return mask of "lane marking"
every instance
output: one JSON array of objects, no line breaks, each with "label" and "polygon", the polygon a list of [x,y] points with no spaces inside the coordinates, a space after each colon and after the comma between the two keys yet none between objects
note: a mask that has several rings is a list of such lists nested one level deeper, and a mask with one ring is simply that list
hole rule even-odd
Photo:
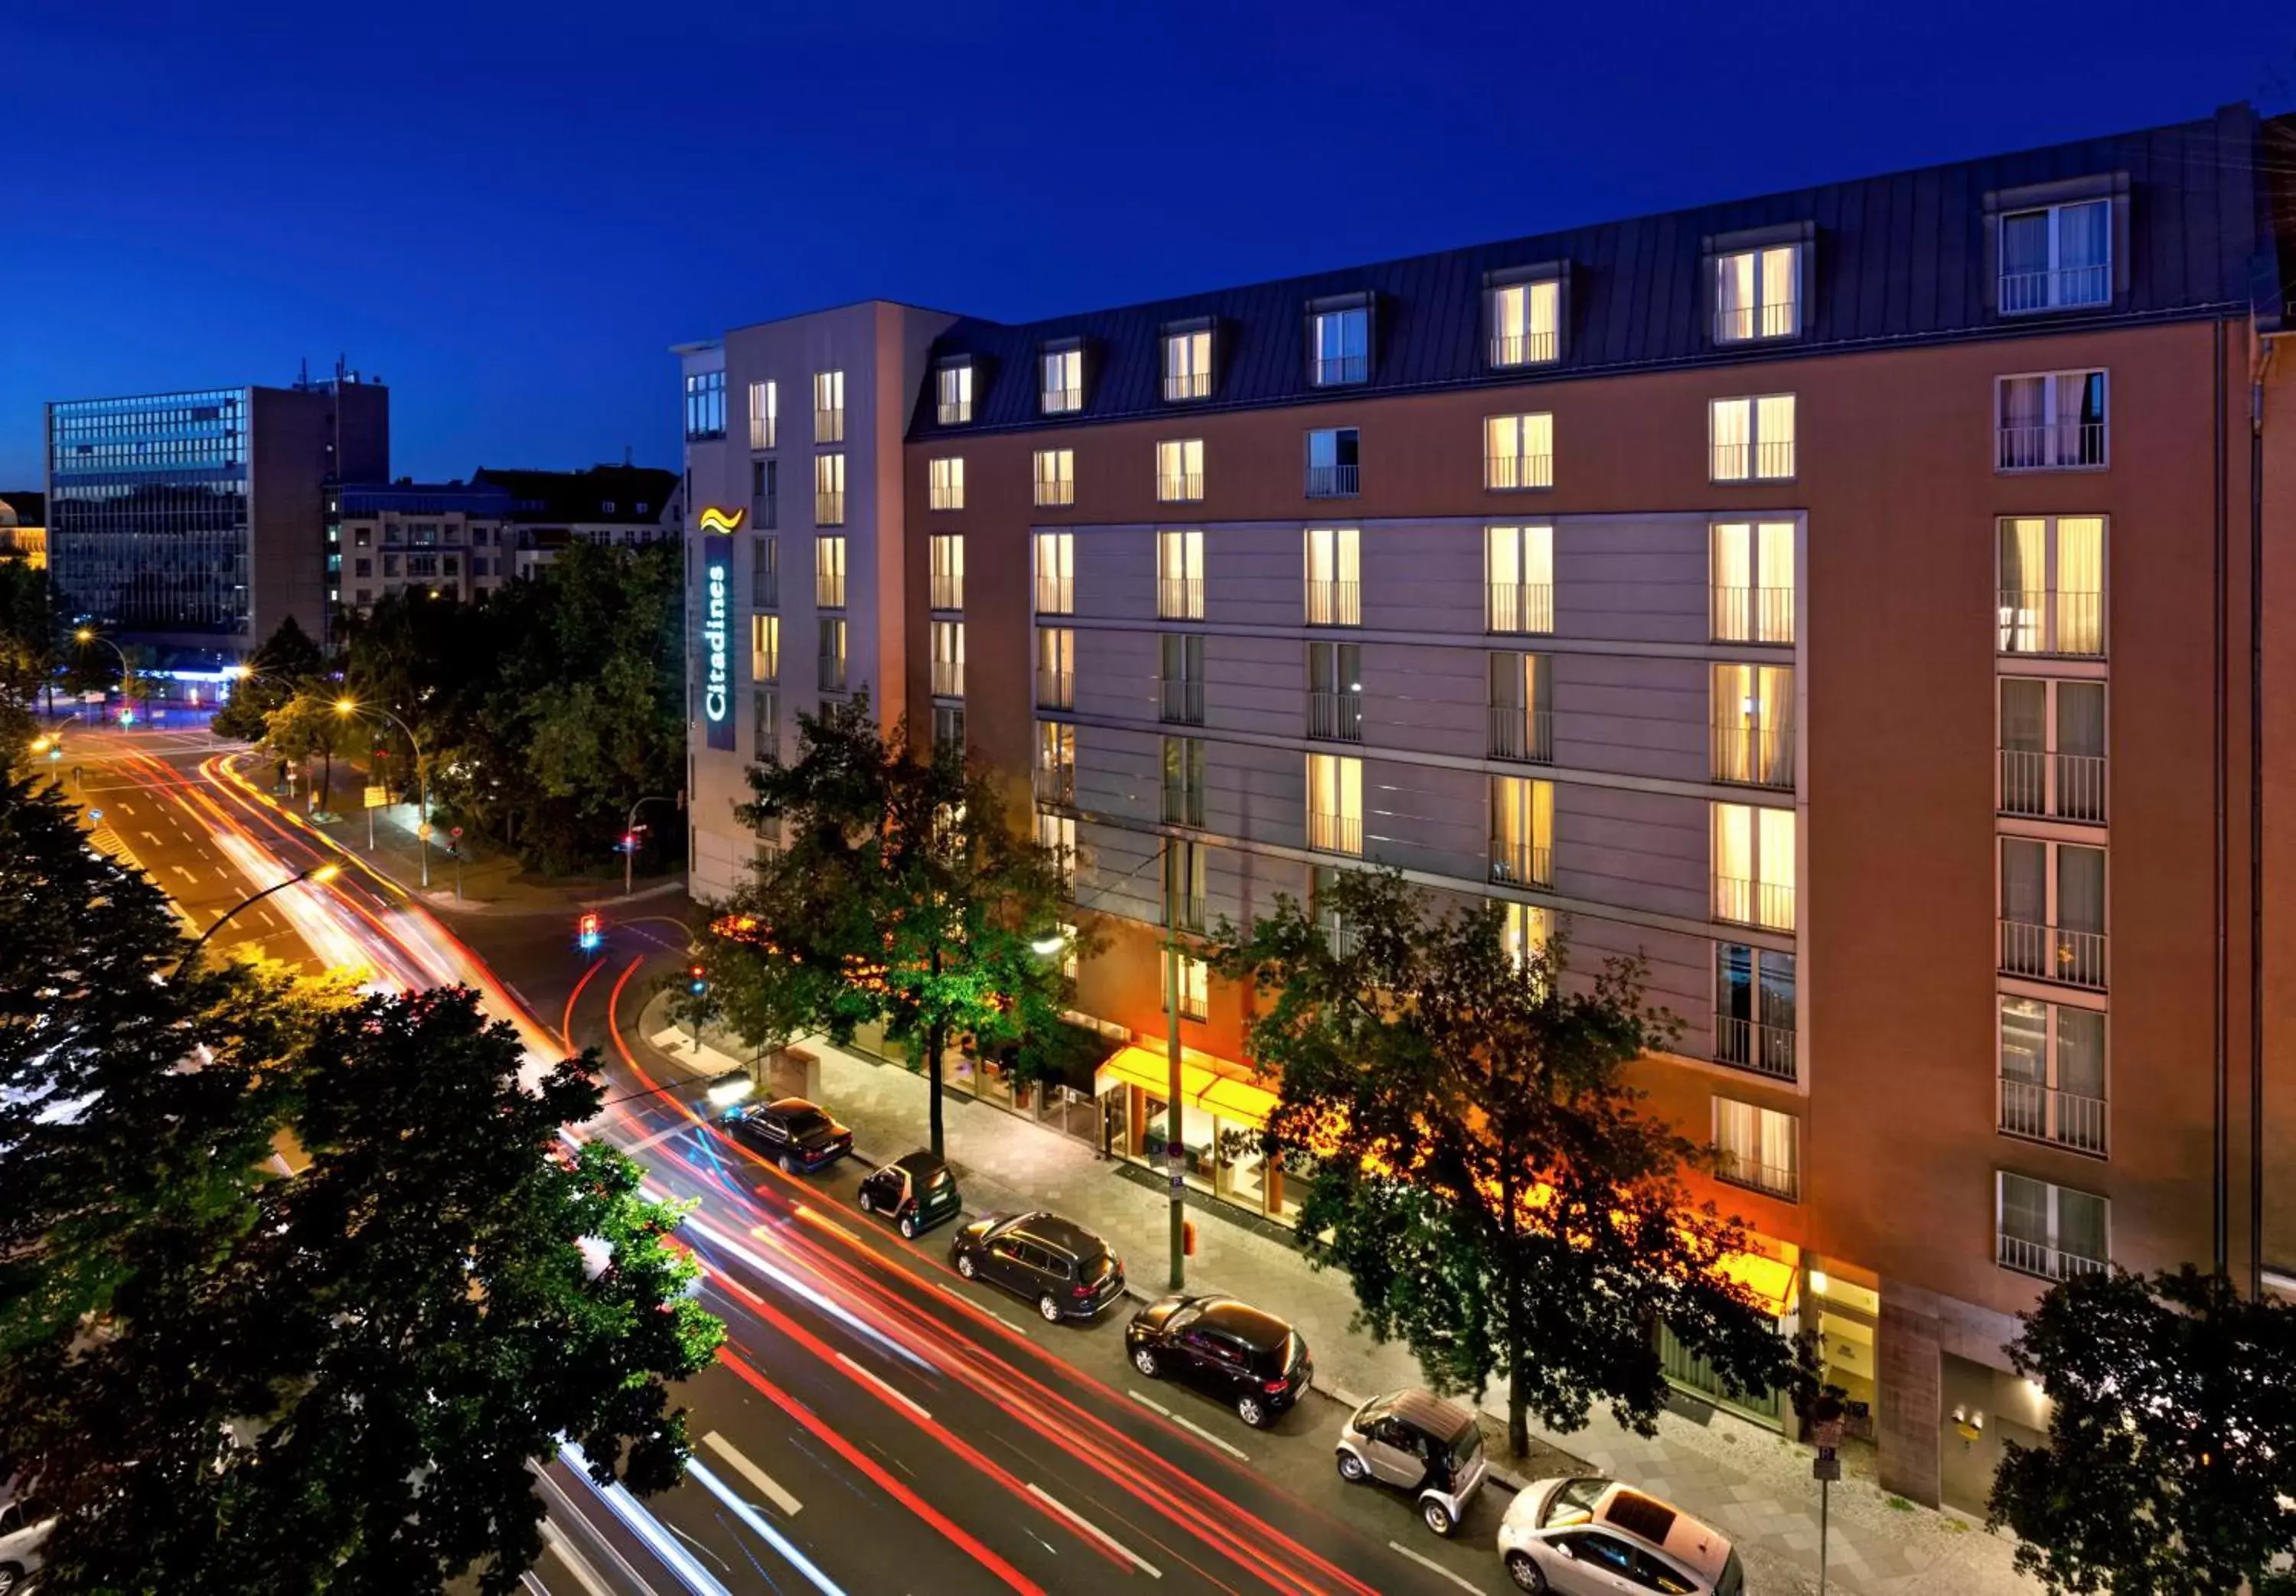
[{"label": "lane marking", "polygon": [[1480,1588],[1467,1579],[1423,1554],[1395,1541],[1388,1543],[1391,1550],[1448,1580],[1476,1596],[1484,1596]]},{"label": "lane marking", "polygon": [[836,1354],[838,1361],[898,1402],[911,1410],[921,1420],[931,1421],[931,1414],[918,1403],[843,1352]]},{"label": "lane marking", "polygon": [[1054,1497],[1032,1482],[1027,1487],[1030,1494],[1083,1532],[1127,1559],[1152,1578],[1161,1579],[1160,1570],[1099,1526],[1086,1518],[1082,1515]]},{"label": "lane marking", "polygon": [[719,1432],[711,1429],[702,1436],[701,1444],[718,1453],[734,1469],[784,1513],[792,1516],[800,1512],[801,1505],[798,1500],[739,1450]]},{"label": "lane marking", "polygon": [[1128,1395],[1134,1400],[1160,1415],[1168,1418],[1172,1417],[1171,1410],[1161,1405],[1136,1390],[1128,1390]]},{"label": "lane marking", "polygon": [[[566,1515],[611,1559],[616,1568],[645,1596],[658,1596],[654,1590],[597,1526],[592,1523],[572,1499],[546,1472],[529,1461],[529,1469],[547,1493],[557,1500]],[[547,1541],[555,1520],[545,1516],[544,1534]],[[562,1541],[566,1539],[562,1529],[558,1532]]]},{"label": "lane marking", "polygon": [[800,1551],[796,1546],[697,1460],[688,1460],[687,1474],[723,1503],[750,1529],[763,1538],[824,1596],[846,1596],[846,1592]]},{"label": "lane marking", "polygon": [[1184,1416],[1175,1413],[1170,1415],[1173,1422],[1241,1461],[1250,1461],[1248,1454],[1225,1439]]},{"label": "lane marking", "polygon": [[602,1486],[591,1477],[587,1460],[578,1445],[570,1442],[561,1444],[560,1457],[604,1506],[697,1596],[734,1596],[732,1592],[696,1560],[660,1521],[645,1510],[619,1481]]},{"label": "lane marking", "polygon": [[955,1288],[945,1281],[934,1281],[934,1285],[968,1307],[984,1314],[1020,1334],[1029,1335],[1028,1326],[1010,1320],[994,1311],[976,1303]]},{"label": "lane marking", "polygon": [[547,1547],[556,1554],[587,1596],[612,1596],[612,1592],[555,1522],[545,1515],[540,1530]]}]

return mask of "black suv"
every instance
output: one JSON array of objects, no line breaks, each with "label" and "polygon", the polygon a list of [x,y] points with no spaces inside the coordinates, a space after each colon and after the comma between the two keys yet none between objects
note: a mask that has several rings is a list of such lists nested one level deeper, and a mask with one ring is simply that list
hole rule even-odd
[{"label": "black suv", "polygon": [[1154,1379],[1170,1374],[1186,1379],[1234,1406],[1248,1426],[1266,1428],[1308,1388],[1314,1369],[1305,1341],[1283,1321],[1237,1300],[1220,1297],[1170,1296],[1140,1310],[1127,1327],[1126,1342],[1132,1363],[1143,1376]]},{"label": "black suv", "polygon": [[801,1098],[785,1098],[769,1103],[734,1108],[725,1116],[724,1125],[736,1140],[775,1162],[788,1174],[810,1173],[852,1151],[852,1133],[818,1107]]},{"label": "black suv", "polygon": [[1091,1319],[1124,1291],[1125,1278],[1121,1263],[1101,1238],[1072,1222],[1045,1211],[1019,1215],[989,1215],[962,1227],[952,1244],[951,1263],[964,1278],[990,1281],[1035,1302],[1040,1316],[1051,1323],[1067,1318]]},{"label": "black suv", "polygon": [[903,1237],[913,1238],[924,1229],[959,1214],[962,1202],[954,1174],[946,1162],[922,1150],[881,1167],[864,1179],[857,1194],[862,1211],[891,1219]]}]

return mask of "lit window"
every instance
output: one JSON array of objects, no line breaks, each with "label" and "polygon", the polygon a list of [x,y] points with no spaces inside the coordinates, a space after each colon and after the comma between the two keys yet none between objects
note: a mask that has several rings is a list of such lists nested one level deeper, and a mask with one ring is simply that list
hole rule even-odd
[{"label": "lit window", "polygon": [[2112,296],[2110,201],[2096,200],[2007,212],[1999,218],[1998,307],[2005,315],[2110,304]]},{"label": "lit window", "polygon": [[1711,639],[1720,642],[1792,644],[1795,634],[1795,524],[1791,522],[1716,523],[1710,528],[1710,620]]},{"label": "lit window", "polygon": [[1037,631],[1037,705],[1045,709],[1072,710],[1075,631],[1066,627],[1039,627]]},{"label": "lit window", "polygon": [[1553,527],[1539,524],[1522,526],[1492,526],[1486,528],[1486,587],[1488,630],[1502,634],[1546,634],[1554,631]]},{"label": "lit window", "polygon": [[1199,502],[1204,497],[1203,445],[1201,439],[1159,441],[1157,493],[1159,502]]},{"label": "lit window", "polygon": [[1370,311],[1367,304],[1310,312],[1310,379],[1315,386],[1324,387],[1364,382],[1369,375],[1369,336]]},{"label": "lit window", "polygon": [[1795,927],[1796,837],[1795,814],[1792,809],[1716,802],[1711,806],[1714,913],[1716,920],[1785,932]]},{"label": "lit window", "polygon": [[1490,779],[1492,831],[1488,869],[1492,880],[1521,887],[1551,888],[1554,883],[1553,855],[1553,782],[1543,780],[1503,776]]},{"label": "lit window", "polygon": [[1799,1198],[1797,1121],[1792,1115],[1718,1096],[1713,1100],[1714,1142],[1718,1157],[1717,1174],[1723,1181],[1795,1201]]},{"label": "lit window", "polygon": [[1158,533],[1158,618],[1175,619],[1202,619],[1204,613],[1204,534],[1200,530],[1162,530]]},{"label": "lit window", "polygon": [[1489,291],[1490,343],[1489,364],[1499,368],[1552,362],[1559,355],[1560,282],[1548,280],[1506,284]]},{"label": "lit window", "polygon": [[1784,245],[1728,252],[1714,258],[1714,340],[1723,343],[1795,337],[1802,327],[1799,288],[1801,245]]},{"label": "lit window", "polygon": [[1307,460],[1305,493],[1308,497],[1356,496],[1359,491],[1359,431],[1354,428],[1311,430],[1307,434]]},{"label": "lit window", "polygon": [[1357,757],[1310,753],[1307,758],[1308,846],[1315,850],[1360,856],[1364,853],[1363,822],[1362,761]]},{"label": "lit window", "polygon": [[1795,475],[1795,397],[1792,394],[1713,400],[1710,406],[1710,468],[1712,481],[1786,480]]},{"label": "lit window", "polygon": [[[1053,866],[1059,878],[1063,896],[1073,896],[1077,859],[1077,823],[1073,816],[1040,812],[1036,816],[1037,841],[1050,855]],[[1069,934],[1068,940],[1073,941],[1073,931],[1063,928]]]},{"label": "lit window", "polygon": [[770,614],[759,614],[752,616],[752,682],[758,683],[771,683],[778,681],[780,632],[780,617]]},{"label": "lit window", "polygon": [[[1209,966],[1200,959],[1184,955],[1177,960],[1180,972],[1180,986],[1177,1000],[1177,1011],[1183,1019],[1202,1020],[1208,1017]],[[1172,961],[1166,960],[1168,989]]]},{"label": "lit window", "polygon": [[817,526],[841,526],[845,520],[845,455],[840,452],[816,455],[816,479],[815,521]]},{"label": "lit window", "polygon": [[754,450],[772,449],[776,446],[777,424],[777,384],[768,379],[750,383],[750,446]]},{"label": "lit window", "polygon": [[2107,888],[2107,856],[2105,848],[2025,837],[2002,837],[1998,842],[1999,971],[2004,974],[2102,992],[2108,986]]},{"label": "lit window", "polygon": [[1794,784],[1793,680],[1792,667],[1737,663],[1716,663],[1710,669],[1711,776],[1717,782],[1767,787],[1790,788]]},{"label": "lit window", "polygon": [[944,364],[937,371],[937,422],[944,426],[964,424],[972,420],[973,368],[969,361]]},{"label": "lit window", "polygon": [[929,460],[929,509],[938,512],[961,511],[964,505],[964,462],[962,457],[936,457]]},{"label": "lit window", "polygon": [[1553,435],[1551,413],[1493,416],[1486,419],[1485,455],[1487,489],[1497,490],[1546,488],[1553,487]]},{"label": "lit window", "polygon": [[847,539],[840,535],[817,536],[815,541],[816,564],[816,604],[819,609],[841,609],[845,607],[847,593]]},{"label": "lit window", "polygon": [[818,444],[839,443],[843,441],[845,434],[845,391],[844,374],[841,370],[816,372],[814,379],[815,441]]},{"label": "lit window", "polygon": [[1323,528],[1307,529],[1304,534],[1306,620],[1309,626],[1357,626],[1361,624],[1360,538],[1358,528]]},{"label": "lit window", "polygon": [[2003,1171],[1997,1173],[1997,1260],[2005,1268],[2052,1281],[2105,1272],[2110,1266],[2110,1202],[2105,1198]]},{"label": "lit window", "polygon": [[1037,798],[1041,803],[1066,806],[1075,802],[1076,726],[1067,722],[1040,721],[1036,723],[1037,741],[1034,787]]},{"label": "lit window", "polygon": [[943,534],[930,537],[930,607],[937,610],[955,610],[964,609],[964,543],[962,534]]},{"label": "lit window", "polygon": [[1545,954],[1549,941],[1550,929],[1548,912],[1542,907],[1513,901],[1504,901],[1502,906],[1501,942],[1504,952],[1519,970],[1527,966],[1534,958]]},{"label": "lit window", "polygon": [[1162,741],[1162,820],[1167,823],[1201,828],[1204,824],[1205,804],[1204,744],[1200,738],[1166,736]]},{"label": "lit window", "polygon": [[1067,532],[1038,532],[1035,539],[1036,568],[1036,609],[1038,614],[1064,615],[1074,612],[1074,535]]},{"label": "lit window", "polygon": [[687,374],[685,381],[685,437],[688,442],[723,438],[726,431],[725,398],[725,372],[721,370]]},{"label": "lit window", "polygon": [[964,622],[936,620],[931,623],[931,685],[934,696],[946,698],[961,698],[964,692],[965,630]]},{"label": "lit window", "polygon": [[1165,400],[1176,402],[1208,397],[1211,390],[1211,364],[1212,333],[1209,325],[1184,330],[1168,331],[1163,337],[1163,390]]},{"label": "lit window", "polygon": [[1074,504],[1074,450],[1060,448],[1035,451],[1035,504],[1038,507],[1060,507]]},{"label": "lit window", "polygon": [[2107,1152],[2106,1016],[2104,1011],[2004,994],[1998,996],[1999,1068],[1998,1128],[2005,1134],[2049,1142],[2102,1157]]},{"label": "lit window", "polygon": [[1717,945],[1712,1055],[1715,1060],[1778,1079],[1792,1081],[1798,1077],[1797,1039],[1796,957],[1793,954],[1726,941]]},{"label": "lit window", "polygon": [[1072,343],[1065,347],[1045,350],[1041,359],[1041,410],[1046,414],[1070,413],[1082,409],[1082,346]]},{"label": "lit window", "polygon": [[2004,517],[1997,524],[1998,592],[1997,616],[1997,648],[2001,653],[2098,658],[2103,656],[2106,618],[2104,581],[2106,523],[2102,516]]},{"label": "lit window", "polygon": [[1998,471],[2006,471],[2097,468],[2107,464],[2107,373],[2100,369],[2001,377],[1997,383]]}]

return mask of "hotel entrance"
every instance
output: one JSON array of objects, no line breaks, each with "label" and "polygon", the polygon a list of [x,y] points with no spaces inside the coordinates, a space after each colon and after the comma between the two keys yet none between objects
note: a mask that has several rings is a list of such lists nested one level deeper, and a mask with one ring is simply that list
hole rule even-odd
[{"label": "hotel entrance", "polygon": [[[1184,1052],[1179,1134],[1185,1181],[1190,1189],[1287,1225],[1295,1222],[1299,1205],[1286,1191],[1283,1165],[1267,1158],[1257,1144],[1277,1095],[1243,1067],[1190,1050]],[[1170,1137],[1168,1060],[1162,1052],[1135,1045],[1125,1047],[1100,1066],[1095,1077],[1112,1155],[1160,1172],[1166,1169]]]}]

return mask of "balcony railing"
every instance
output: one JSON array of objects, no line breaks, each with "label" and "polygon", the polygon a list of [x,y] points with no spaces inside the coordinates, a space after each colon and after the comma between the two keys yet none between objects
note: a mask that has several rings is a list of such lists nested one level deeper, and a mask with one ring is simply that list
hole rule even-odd
[{"label": "balcony railing", "polygon": [[1179,894],[1168,896],[1167,913],[1171,929],[1200,933],[1204,930],[1207,920],[1207,900],[1203,896]]},{"label": "balcony railing", "polygon": [[1496,882],[1529,887],[1547,888],[1553,886],[1552,847],[1493,839],[1490,844],[1490,879]]},{"label": "balcony railing", "polygon": [[1159,473],[1158,495],[1160,502],[1170,503],[1200,501],[1203,495],[1203,480],[1201,473]]},{"label": "balcony railing", "polygon": [[753,571],[752,590],[752,609],[771,610],[778,608],[779,601],[778,571],[771,569]]},{"label": "balcony railing", "polygon": [[2049,753],[2038,749],[2000,749],[2000,813],[2103,824],[2106,817],[2106,762],[2103,757]]},{"label": "balcony railing", "polygon": [[1054,479],[1040,478],[1036,479],[1035,504],[1039,507],[1058,507],[1073,505],[1074,500],[1074,480],[1072,477]]},{"label": "balcony railing", "polygon": [[1718,921],[1780,930],[1794,929],[1795,894],[1792,885],[1717,874],[1714,878],[1714,916]]},{"label": "balcony railing", "polygon": [[1073,676],[1071,672],[1040,670],[1036,673],[1036,703],[1038,708],[1066,710],[1073,708]]},{"label": "balcony railing", "polygon": [[1789,587],[1715,585],[1710,588],[1710,622],[1712,641],[1724,642],[1791,644],[1794,640],[1794,588]]},{"label": "balcony railing", "polygon": [[1490,757],[1542,764],[1552,763],[1552,711],[1519,706],[1499,705],[1488,708],[1489,735],[1488,749]]},{"label": "balcony railing", "polygon": [[2106,426],[2104,422],[2062,422],[2029,425],[2002,425],[1998,430],[1997,470],[2005,471],[2100,467],[2106,463]]},{"label": "balcony railing", "polygon": [[929,509],[934,512],[960,512],[964,507],[963,488],[955,482],[929,487]]},{"label": "balcony railing", "polygon": [[2001,653],[2101,658],[2103,653],[2103,596],[2101,592],[2030,588],[2002,590],[1998,596],[1997,620],[1998,649]]},{"label": "balcony railing", "polygon": [[1037,614],[1053,615],[1066,615],[1073,612],[1073,578],[1057,577],[1039,575],[1036,580],[1035,608]]},{"label": "balcony railing", "polygon": [[1764,1164],[1744,1153],[1726,1148],[1718,1150],[1717,1177],[1724,1182],[1790,1200],[1798,1200],[1798,1172],[1794,1167]]},{"label": "balcony railing", "polygon": [[1161,819],[1165,823],[1200,828],[1203,827],[1203,792],[1201,787],[1166,782],[1162,788]]},{"label": "balcony railing", "polygon": [[931,663],[931,692],[938,697],[961,698],[964,692],[964,662],[961,659],[935,659]]},{"label": "balcony railing", "polygon": [[840,443],[844,440],[845,425],[845,411],[840,407],[831,409],[816,408],[814,413],[814,426],[815,442],[821,444]]},{"label": "balcony railing", "polygon": [[1049,414],[1072,413],[1081,409],[1081,389],[1074,387],[1061,388],[1046,388],[1041,390],[1042,413]]},{"label": "balcony railing", "polygon": [[1554,331],[1539,332],[1493,335],[1489,346],[1489,362],[1495,367],[1508,367],[1548,362],[1556,358],[1557,335]]},{"label": "balcony railing", "polygon": [[972,418],[971,400],[967,398],[960,400],[937,400],[937,424],[943,426],[968,424]]},{"label": "balcony railing", "polygon": [[1751,726],[1733,719],[1719,720],[1712,728],[1711,777],[1717,782],[1790,790],[1794,784],[1794,749],[1792,726]]},{"label": "balcony railing", "polygon": [[846,579],[843,573],[816,571],[816,602],[817,609],[843,609],[846,602]]},{"label": "balcony railing", "polygon": [[816,490],[815,496],[815,521],[817,526],[841,526],[845,520],[845,494],[840,490]]},{"label": "balcony railing", "polygon": [[936,572],[931,577],[931,607],[938,610],[961,610],[964,607],[964,577],[961,573]]},{"label": "balcony railing", "polygon": [[1998,1232],[1997,1258],[2003,1266],[2021,1273],[2054,1281],[2063,1281],[2083,1275],[2104,1273],[2110,1266],[2105,1260],[2093,1258],[2044,1243]]},{"label": "balcony railing", "polygon": [[1158,618],[1168,619],[1202,619],[1204,612],[1203,582],[1201,577],[1166,577],[1158,580]]},{"label": "balcony railing", "polygon": [[840,654],[817,656],[817,683],[822,692],[842,692],[847,690],[847,659]]},{"label": "balcony railing", "polygon": [[1536,454],[1491,454],[1486,456],[1486,487],[1494,490],[1550,488],[1553,485],[1553,454],[1549,453]]},{"label": "balcony railing", "polygon": [[2006,1134],[2054,1143],[2074,1150],[2103,1156],[2106,1151],[2106,1100],[2005,1076],[2000,1077],[1999,1128]]},{"label": "balcony railing", "polygon": [[1361,625],[1360,583],[1353,580],[1328,580],[1309,578],[1305,584],[1306,623],[1310,626],[1357,626]]},{"label": "balcony railing", "polygon": [[1359,466],[1355,464],[1330,464],[1326,465],[1310,465],[1306,468],[1305,495],[1312,499],[1357,495]]},{"label": "balcony railing", "polygon": [[751,520],[753,529],[762,531],[777,530],[777,494],[752,494]]},{"label": "balcony railing", "polygon": [[1201,724],[1203,719],[1203,683],[1200,679],[1165,679],[1160,682],[1160,718],[1166,723]]},{"label": "balcony railing", "polygon": [[1368,376],[1368,357],[1365,354],[1318,356],[1312,362],[1314,383],[1317,386],[1332,386],[1364,382]]},{"label": "balcony railing", "polygon": [[1713,1052],[1715,1060],[1775,1079],[1792,1081],[1797,1077],[1796,1034],[1792,1027],[1771,1025],[1718,1012],[1713,1016]]},{"label": "balcony railing", "polygon": [[750,447],[754,451],[772,450],[776,446],[776,415],[769,412],[762,413],[752,413],[750,420]]},{"label": "balcony railing", "polygon": [[1798,301],[1790,299],[1756,305],[1716,307],[1715,337],[1718,342],[1744,341],[1758,339],[1792,336],[1799,331]]},{"label": "balcony railing", "polygon": [[1360,817],[1311,811],[1308,814],[1308,845],[1311,849],[1360,856],[1363,851],[1362,823]]},{"label": "balcony railing", "polygon": [[1548,634],[1554,630],[1554,596],[1552,584],[1487,582],[1487,626],[1491,633],[1521,634]]},{"label": "balcony railing", "polygon": [[2001,973],[2102,991],[2107,986],[2107,937],[2105,933],[2045,925],[2009,919],[1998,921]]},{"label": "balcony railing", "polygon": [[1795,471],[1794,442],[1788,440],[1751,443],[1715,443],[1710,449],[1710,476],[1716,482],[1739,482],[1750,480],[1784,480],[1792,479]]},{"label": "balcony railing", "polygon": [[2049,309],[2103,305],[2111,301],[2111,289],[2108,266],[2101,263],[2033,272],[2000,274],[1997,303],[2004,315]]},{"label": "balcony railing", "polygon": [[1034,770],[1034,798],[1040,803],[1062,806],[1073,806],[1075,798],[1075,769],[1073,765],[1038,765]]},{"label": "balcony railing", "polygon": [[1209,371],[1168,372],[1163,377],[1163,397],[1168,403],[1207,397],[1210,391],[1210,374]]},{"label": "balcony railing", "polygon": [[1328,948],[1334,958],[1351,957],[1360,945],[1357,929],[1339,919],[1336,915],[1318,913],[1316,923],[1322,932]]},{"label": "balcony railing", "polygon": [[1313,739],[1361,742],[1363,728],[1363,700],[1360,692],[1310,692],[1308,700],[1308,736]]}]

